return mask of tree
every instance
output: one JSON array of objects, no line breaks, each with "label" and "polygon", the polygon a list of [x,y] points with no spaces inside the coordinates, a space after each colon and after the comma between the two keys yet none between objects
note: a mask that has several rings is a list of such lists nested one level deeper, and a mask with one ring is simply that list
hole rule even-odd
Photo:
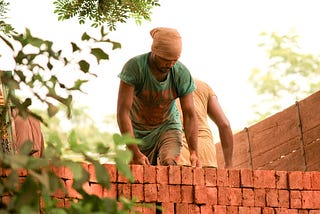
[{"label": "tree", "polygon": [[[13,69],[8,72],[0,71],[1,82],[8,90],[8,94],[5,98],[5,107],[0,109],[1,117],[7,113],[11,103],[15,105],[22,114],[31,114],[46,124],[42,116],[35,112],[31,112],[29,108],[35,98],[46,106],[49,118],[54,118],[59,111],[59,106],[63,104],[67,109],[68,116],[70,119],[73,100],[72,92],[81,92],[81,86],[89,81],[88,76],[98,76],[91,69],[93,62],[98,64],[103,60],[108,60],[108,55],[104,47],[111,46],[111,50],[121,47],[120,43],[110,40],[104,26],[106,24],[110,30],[115,30],[117,22],[124,22],[130,17],[135,19],[139,22],[143,19],[148,19],[153,6],[159,6],[156,0],[118,1],[107,1],[80,0],[76,1],[60,0],[55,1],[56,11],[60,20],[72,18],[77,15],[81,25],[89,18],[94,28],[100,26],[100,38],[92,37],[86,32],[81,35],[82,44],[70,42],[70,47],[73,57],[68,57],[62,49],[56,50],[52,41],[33,36],[29,28],[23,33],[16,33],[11,25],[5,22],[5,15],[9,4],[5,0],[0,0],[0,41],[7,47],[0,50],[0,55],[11,55],[15,65]],[[128,213],[133,210],[134,201],[109,198],[98,198],[92,195],[88,195],[83,188],[83,184],[88,181],[89,177],[88,173],[79,162],[63,157],[63,149],[68,149],[80,155],[82,160],[93,164],[96,173],[97,183],[106,188],[110,188],[109,174],[96,156],[91,156],[88,152],[88,144],[81,139],[74,129],[68,136],[68,142],[62,142],[58,133],[50,135],[44,157],[40,159],[28,156],[33,146],[29,143],[25,143],[19,154],[13,155],[0,151],[0,168],[9,169],[7,180],[0,179],[0,195],[10,197],[10,203],[0,203],[0,213],[40,213],[67,213]],[[122,149],[124,145],[131,143],[140,143],[140,141],[133,139],[128,136],[121,136],[114,133],[113,138],[114,146],[111,155],[109,146],[101,142],[96,143],[90,151],[105,156],[115,162],[118,170],[131,181],[133,180],[128,164],[132,156],[130,152]],[[50,169],[62,166],[68,167],[74,175],[72,187],[82,195],[82,199],[71,203],[70,207],[64,207],[58,208],[56,202],[50,197],[58,188],[62,188],[60,181]],[[77,74],[71,84],[66,82],[57,74],[60,71]],[[18,173],[20,169],[27,169],[28,173],[24,182],[18,181]],[[82,55],[83,49],[89,49],[93,61]],[[31,91],[24,97],[18,96],[19,91]],[[40,198],[44,206],[40,207]],[[1,130],[6,127],[0,126]],[[17,94],[11,92],[16,90]]]},{"label": "tree", "polygon": [[320,71],[320,57],[309,53],[303,53],[298,42],[299,37],[293,33],[289,33],[288,35],[279,35],[276,33],[262,33],[261,36],[267,40],[259,45],[265,49],[269,60],[266,71],[258,68],[253,69],[249,78],[249,81],[255,89],[257,94],[260,98],[260,102],[254,106],[259,121],[271,115],[284,108],[298,100],[303,98],[320,89],[320,79],[318,78]]}]

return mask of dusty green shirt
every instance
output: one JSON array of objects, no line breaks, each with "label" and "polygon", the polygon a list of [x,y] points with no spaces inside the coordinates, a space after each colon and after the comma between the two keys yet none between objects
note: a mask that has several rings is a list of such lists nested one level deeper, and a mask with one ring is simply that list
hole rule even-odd
[{"label": "dusty green shirt", "polygon": [[175,99],[183,96],[195,90],[195,85],[189,71],[181,62],[177,61],[169,73],[165,81],[160,82],[155,79],[148,64],[148,61],[150,53],[146,53],[130,59],[124,66],[119,76],[121,80],[135,87],[135,94],[130,116],[135,136],[135,137],[143,140],[144,145],[140,146],[142,150],[152,148],[158,140],[160,135],[167,130],[174,129],[182,130],[179,112],[175,103]]}]

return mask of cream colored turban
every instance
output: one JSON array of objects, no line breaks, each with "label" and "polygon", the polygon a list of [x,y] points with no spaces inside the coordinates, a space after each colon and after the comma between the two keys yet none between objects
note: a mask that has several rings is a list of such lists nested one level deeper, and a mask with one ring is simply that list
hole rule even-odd
[{"label": "cream colored turban", "polygon": [[150,34],[153,39],[153,43],[151,48],[152,52],[161,57],[165,59],[172,60],[177,60],[180,56],[182,48],[182,44],[181,37],[179,33],[176,29],[160,27],[150,30]]}]

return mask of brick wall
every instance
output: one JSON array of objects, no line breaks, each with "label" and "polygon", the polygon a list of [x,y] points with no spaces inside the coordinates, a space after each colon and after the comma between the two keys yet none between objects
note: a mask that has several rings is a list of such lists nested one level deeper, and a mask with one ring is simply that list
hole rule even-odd
[{"label": "brick wall", "polygon": [[[84,186],[88,193],[96,195],[100,197],[119,197],[123,196],[129,198],[136,197],[138,204],[147,203],[152,207],[138,207],[138,210],[145,214],[149,214],[156,213],[155,205],[162,206],[164,214],[196,214],[225,213],[240,214],[255,213],[259,214],[298,213],[305,213],[313,214],[320,213],[320,171],[311,171],[305,172],[293,171],[254,170],[246,169],[234,169],[230,170],[211,168],[200,168],[173,166],[153,166],[131,165],[135,182],[131,183],[118,172],[113,164],[106,164],[105,166],[109,172],[111,183],[111,189],[105,189],[98,185],[94,176],[91,176],[90,181]],[[68,191],[67,196],[60,190],[53,195],[61,202],[61,206],[68,206],[68,201],[79,198],[79,194],[71,188],[72,184],[72,175],[67,168],[58,168],[54,171],[63,181]],[[95,175],[93,165],[82,164],[91,174]],[[21,178],[26,175],[26,172],[22,172],[18,174]],[[1,200],[6,200],[3,196]]]}]

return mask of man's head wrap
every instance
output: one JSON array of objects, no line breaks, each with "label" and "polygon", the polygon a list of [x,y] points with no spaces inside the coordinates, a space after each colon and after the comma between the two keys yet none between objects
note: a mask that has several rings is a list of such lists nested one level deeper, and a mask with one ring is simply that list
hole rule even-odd
[{"label": "man's head wrap", "polygon": [[176,60],[180,57],[182,46],[181,36],[180,36],[179,32],[175,29],[169,28],[159,27],[150,31],[150,34],[153,39],[153,43],[151,49],[153,53],[165,59],[172,60]]}]

